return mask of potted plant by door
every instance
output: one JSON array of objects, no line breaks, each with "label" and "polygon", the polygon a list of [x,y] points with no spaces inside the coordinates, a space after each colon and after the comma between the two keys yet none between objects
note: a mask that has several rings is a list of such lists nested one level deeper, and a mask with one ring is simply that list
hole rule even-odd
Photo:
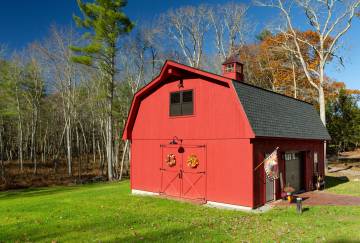
[{"label": "potted plant by door", "polygon": [[316,187],[317,190],[323,190],[325,187],[325,180],[323,176],[321,175],[320,174],[317,178]]},{"label": "potted plant by door", "polygon": [[287,185],[284,189],[284,191],[287,195],[288,202],[291,203],[293,199],[294,195],[293,197],[293,194],[295,190],[294,188],[289,185]]}]

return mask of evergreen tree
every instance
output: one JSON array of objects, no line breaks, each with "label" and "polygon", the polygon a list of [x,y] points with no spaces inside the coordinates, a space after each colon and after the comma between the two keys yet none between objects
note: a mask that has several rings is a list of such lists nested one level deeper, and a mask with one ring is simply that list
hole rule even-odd
[{"label": "evergreen tree", "polygon": [[104,83],[106,104],[107,109],[106,112],[106,140],[108,171],[108,179],[112,181],[113,175],[113,148],[114,144],[113,129],[113,108],[114,82],[115,76],[117,72],[116,67],[117,45],[120,37],[125,34],[131,31],[133,24],[123,12],[123,8],[126,6],[127,2],[123,0],[96,0],[91,3],[85,3],[80,0],[78,0],[78,5],[83,15],[83,18],[74,15],[74,20],[79,27],[86,29],[83,37],[89,41],[88,45],[80,47],[74,47],[70,48],[79,55],[73,57],[73,61],[86,65],[96,67],[101,73],[102,79]]}]

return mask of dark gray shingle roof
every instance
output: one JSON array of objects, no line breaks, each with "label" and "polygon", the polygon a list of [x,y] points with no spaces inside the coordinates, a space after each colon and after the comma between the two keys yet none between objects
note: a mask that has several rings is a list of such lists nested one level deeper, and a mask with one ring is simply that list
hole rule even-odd
[{"label": "dark gray shingle roof", "polygon": [[267,137],[281,137],[303,139],[314,139],[329,140],[330,138],[327,130],[321,121],[319,115],[315,109],[311,104],[298,100],[283,95],[246,84],[242,82],[233,81],[233,84],[246,113],[253,130],[256,136]]}]

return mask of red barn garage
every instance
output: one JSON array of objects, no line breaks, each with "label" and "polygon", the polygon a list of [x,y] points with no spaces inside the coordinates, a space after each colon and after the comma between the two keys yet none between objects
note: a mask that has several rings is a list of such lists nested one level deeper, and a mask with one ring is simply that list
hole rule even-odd
[{"label": "red barn garage", "polygon": [[[223,76],[218,75],[193,68],[171,61],[165,63],[159,76],[134,95],[123,137],[131,142],[131,188],[133,193],[158,194],[201,201],[205,203],[244,208],[255,208],[281,197],[281,186],[290,185],[298,191],[314,190],[314,175],[324,175],[324,142],[330,138],[315,109],[311,104],[257,87],[247,84],[243,82],[242,64],[234,60],[229,60],[223,64]],[[263,165],[255,169],[271,151],[278,147],[279,166],[282,179],[270,180],[266,178]]]}]

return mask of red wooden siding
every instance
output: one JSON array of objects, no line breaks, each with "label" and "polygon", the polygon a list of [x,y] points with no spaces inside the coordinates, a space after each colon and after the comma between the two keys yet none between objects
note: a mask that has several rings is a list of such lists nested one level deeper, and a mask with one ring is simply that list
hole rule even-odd
[{"label": "red wooden siding", "polygon": [[179,91],[178,82],[173,82],[165,84],[142,101],[137,116],[132,133],[133,140],[138,139],[170,139],[174,136],[183,139],[194,139],[198,138],[205,139],[254,138],[253,133],[236,96],[233,89],[207,81],[199,79],[184,80],[184,87],[180,90],[186,90],[193,89],[194,99],[194,115],[171,117],[169,115],[169,96],[170,92]]},{"label": "red wooden siding", "polygon": [[[313,186],[313,153],[318,152],[319,173],[324,173],[323,140],[301,140],[281,138],[256,138],[234,87],[231,79],[188,67],[168,60],[164,66],[160,75],[135,95],[123,135],[123,139],[129,139],[131,143],[131,188],[151,192],[164,192],[168,195],[245,206],[254,208],[265,204],[265,175],[262,165],[254,172],[255,167],[263,161],[265,153],[270,153],[279,146],[280,171],[285,171],[285,163],[281,153],[289,151],[296,151],[303,152],[305,168],[304,178],[306,190],[311,190]],[[173,117],[169,115],[170,93],[181,90],[193,90],[194,115]],[[197,169],[189,169],[185,163],[190,154],[197,154],[201,164]],[[177,158],[176,166],[170,168],[163,162],[169,153],[175,154]],[[276,186],[277,198],[280,198],[280,184],[278,179]],[[181,145],[185,148],[185,153],[179,153],[177,149]],[[169,144],[176,136],[178,145]],[[183,80],[183,87],[179,87],[180,79]]]},{"label": "red wooden siding", "polygon": [[165,84],[141,101],[132,132],[132,167],[131,180],[133,189],[160,192],[161,176],[160,168],[163,159],[161,153],[160,144],[168,144],[174,136],[182,139],[184,145],[206,145],[206,155],[207,173],[206,177],[207,183],[206,194],[207,200],[250,206],[252,205],[252,164],[247,162],[252,160],[252,146],[249,139],[253,137],[253,133],[241,107],[238,99],[232,88],[201,79],[186,79],[183,90],[194,89],[194,115],[181,117],[169,117],[169,93],[179,90],[177,81]]}]

